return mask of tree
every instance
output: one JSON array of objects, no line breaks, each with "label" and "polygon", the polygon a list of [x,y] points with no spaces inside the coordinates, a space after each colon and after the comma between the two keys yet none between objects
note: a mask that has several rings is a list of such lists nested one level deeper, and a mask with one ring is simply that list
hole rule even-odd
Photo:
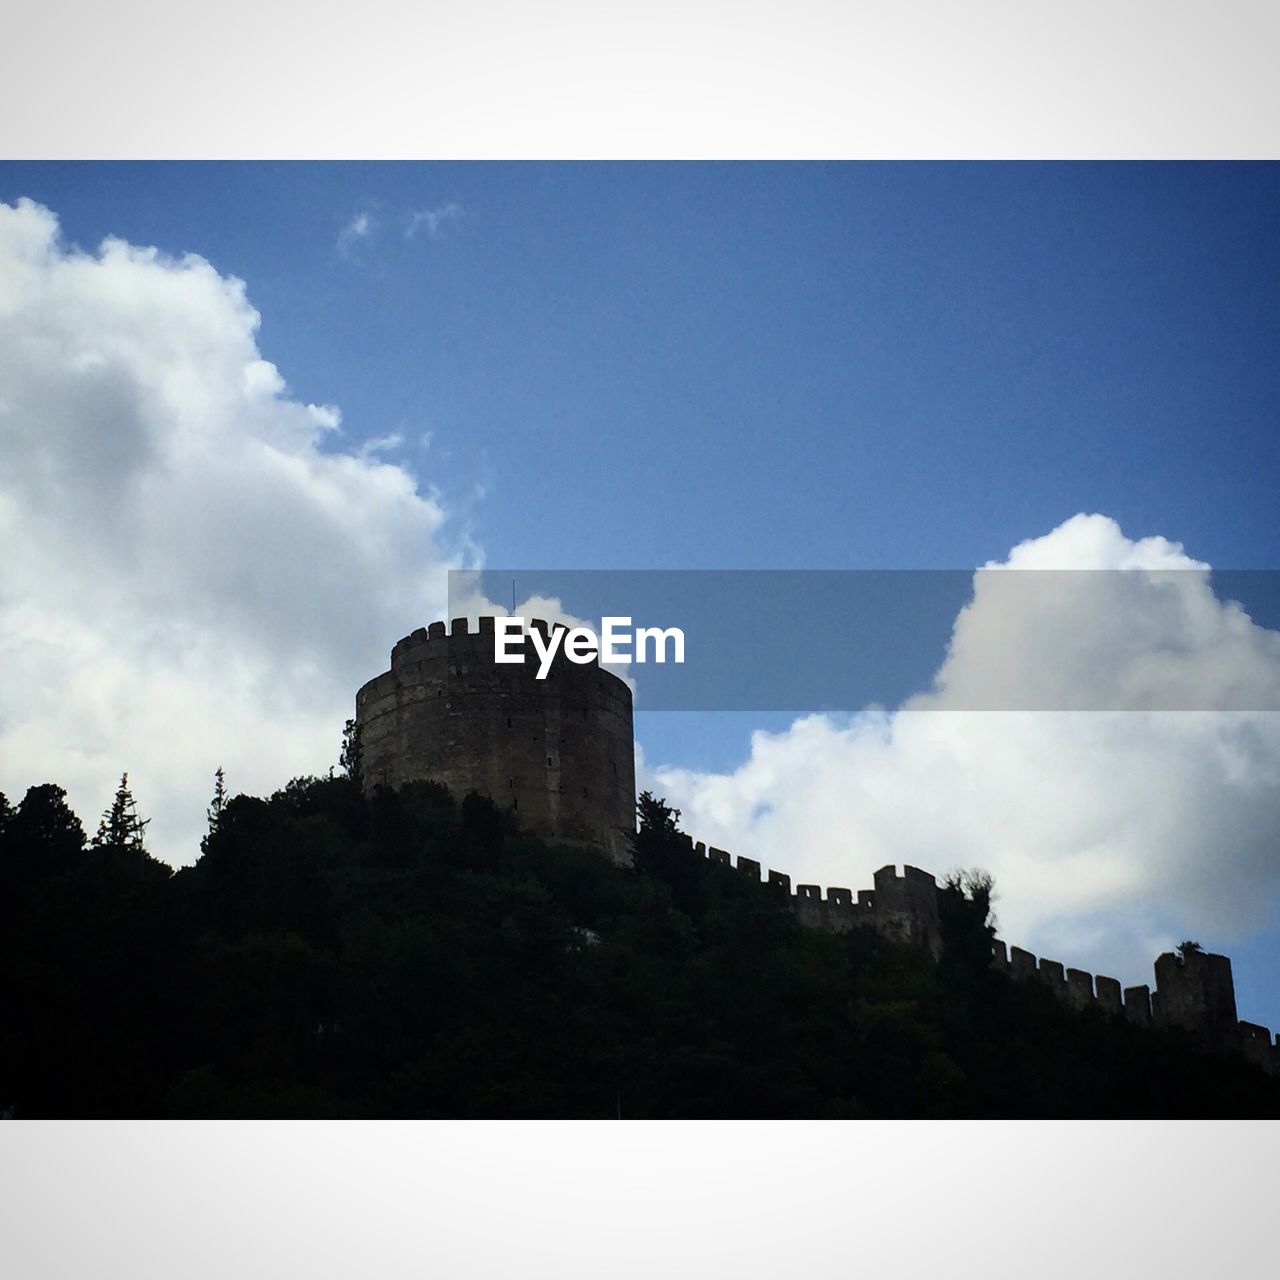
[{"label": "tree", "polygon": [[693,855],[691,844],[677,826],[681,812],[646,790],[637,801],[638,830],[633,840],[633,864],[637,872],[664,882],[671,891],[675,905],[692,919],[701,919],[708,902],[708,865]]},{"label": "tree", "polygon": [[969,868],[949,873],[944,882],[946,887],[960,890],[973,905],[973,914],[985,926],[995,927],[997,922],[991,909],[991,905],[994,897],[994,880],[991,874],[982,868]]},{"label": "tree", "polygon": [[1193,940],[1185,940],[1177,946],[1176,950],[1180,960],[1185,963],[1190,956],[1194,954],[1202,954],[1204,950],[1200,943]]},{"label": "tree", "polygon": [[355,719],[348,719],[344,726],[342,747],[339,759],[339,766],[347,778],[358,787],[362,785],[362,751],[360,737],[360,729]]},{"label": "tree", "polygon": [[658,798],[648,791],[643,791],[636,802],[639,831],[643,834],[664,838],[676,834],[681,811],[668,806],[663,799]]},{"label": "tree", "polygon": [[99,849],[128,849],[144,852],[143,832],[150,819],[139,819],[136,809],[136,804],[128,786],[128,776],[126,771],[122,776],[112,804],[103,814],[91,845]]},{"label": "tree", "polygon": [[227,794],[225,784],[225,774],[223,769],[220,765],[215,772],[215,786],[211,803],[207,811],[208,831],[201,841],[201,851],[206,853],[209,841],[217,833],[227,802]]},{"label": "tree", "polygon": [[990,906],[994,895],[994,880],[988,872],[975,868],[953,871],[946,876],[939,897],[939,920],[944,950],[944,959],[953,966],[976,973],[986,972],[990,964],[996,923]]},{"label": "tree", "polygon": [[66,803],[66,790],[54,784],[48,783],[30,787],[17,809],[5,824],[3,841],[4,859],[9,874],[26,881],[60,873],[73,867],[81,857],[85,843],[85,834],[80,820]]},{"label": "tree", "polygon": [[668,880],[676,870],[676,863],[689,860],[680,856],[682,851],[677,848],[680,811],[672,808],[648,791],[640,793],[636,806],[638,829],[633,841],[634,864],[637,870]]}]

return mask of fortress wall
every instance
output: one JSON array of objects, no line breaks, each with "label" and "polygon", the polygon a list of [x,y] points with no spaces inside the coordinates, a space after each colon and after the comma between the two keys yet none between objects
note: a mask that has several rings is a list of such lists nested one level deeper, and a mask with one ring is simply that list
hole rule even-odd
[{"label": "fortress wall", "polygon": [[1059,962],[1041,958],[1038,967],[1038,975],[1042,983],[1061,999],[1066,999],[1066,985],[1063,965]]},{"label": "fortress wall", "polygon": [[893,865],[880,868],[873,874],[874,894],[872,909],[874,927],[885,936],[891,939],[924,945],[936,955],[942,950],[938,911],[938,892],[935,878],[930,874],[912,866],[904,866],[902,876],[898,876]]},{"label": "fortress wall", "polygon": [[770,869],[765,871],[759,861],[739,855],[735,861],[727,851],[681,836],[691,855],[734,868],[753,882],[762,883],[785,903],[789,909],[804,925],[840,934],[856,927],[871,927],[890,939],[927,946],[936,957],[941,952],[936,881],[932,874],[907,866],[900,878],[893,866],[881,868],[874,876],[877,889],[854,892],[845,887],[831,887],[825,890],[814,884],[792,884],[789,874]]},{"label": "fortress wall", "polygon": [[1230,962],[1227,957],[1194,951],[1184,958],[1172,953],[1164,953],[1155,960],[1156,990],[1152,1008],[1153,1018],[1158,1025],[1177,1026],[1213,1041],[1229,1040],[1235,1033],[1237,1016]]},{"label": "fortress wall", "polygon": [[1146,984],[1125,988],[1124,993],[1124,1014],[1127,1019],[1140,1025],[1150,1025],[1152,1020],[1151,997],[1149,988]]},{"label": "fortress wall", "polygon": [[[473,632],[465,618],[417,629],[393,646],[390,669],[367,682],[356,695],[365,787],[428,779],[442,782],[459,797],[475,790],[516,811],[525,827],[547,838],[593,844],[618,862],[631,862],[629,837],[635,830],[634,745],[630,688],[598,663],[575,664],[558,654],[545,681],[538,681],[536,654],[528,641],[523,665],[493,662],[494,618],[484,617]],[[992,942],[991,967],[1018,981],[1034,977],[1076,1009],[1094,1005],[1137,1024],[1181,1028],[1211,1049],[1233,1049],[1273,1073],[1280,1074],[1280,1044],[1265,1027],[1238,1021],[1229,958],[1202,952],[1157,957],[1155,992],[1143,985],[1121,989],[1118,981],[1047,960],[997,939]],[[892,864],[875,871],[871,890],[798,885],[792,890],[790,875],[769,869],[764,885],[806,926],[839,933],[870,927],[891,940],[924,946],[937,958],[941,952],[937,882],[931,874],[908,865],[900,877]],[[691,855],[732,867],[729,852],[682,837]],[[739,856],[736,870],[761,884],[761,863]],[[544,620],[530,623],[545,636],[552,630]]]},{"label": "fortress wall", "polygon": [[1237,1020],[1229,958],[1207,953],[1193,953],[1183,959],[1169,952],[1155,961],[1156,989],[1143,985],[1121,988],[1117,979],[1073,968],[1064,970],[1059,961],[1037,959],[1032,953],[994,939],[991,967],[1016,979],[1037,978],[1058,997],[1079,1010],[1093,1005],[1140,1026],[1175,1026],[1194,1034],[1207,1049],[1234,1050],[1271,1073],[1280,1075],[1280,1036],[1273,1037],[1267,1028]]},{"label": "fortress wall", "polygon": [[1123,1007],[1122,993],[1120,983],[1113,978],[1100,975],[1095,978],[1096,990],[1096,1001],[1100,1007],[1117,1016],[1121,1014]]},{"label": "fortress wall", "polygon": [[[1280,1075],[1280,1035],[1273,1040],[1268,1028],[1236,1021],[1229,959],[1195,952],[1184,961],[1170,954],[1156,960],[1157,991],[1143,984],[1122,989],[1117,979],[1063,966],[1062,962],[1037,957],[1024,949],[993,938],[991,967],[1015,980],[1035,979],[1076,1010],[1095,1007],[1140,1026],[1175,1025],[1197,1032],[1211,1032],[1202,1037],[1209,1048],[1235,1050],[1270,1073]],[[937,886],[933,875],[905,866],[902,877],[889,865],[874,873],[875,890],[854,892],[845,888],[798,884],[791,890],[790,876],[770,869],[762,886],[783,900],[802,925],[841,934],[855,928],[871,928],[894,940],[932,946],[937,926]],[[728,853],[684,838],[691,855],[732,866]],[[754,882],[761,883],[761,864],[753,859],[738,856],[735,868]]]},{"label": "fortress wall", "polygon": [[1247,1059],[1266,1069],[1271,1069],[1273,1060],[1271,1032],[1265,1027],[1246,1022],[1238,1022],[1239,1050]]},{"label": "fortress wall", "polygon": [[1082,1008],[1094,1003],[1094,980],[1091,974],[1075,968],[1067,968],[1066,973],[1066,994],[1070,1003],[1077,1007]]}]

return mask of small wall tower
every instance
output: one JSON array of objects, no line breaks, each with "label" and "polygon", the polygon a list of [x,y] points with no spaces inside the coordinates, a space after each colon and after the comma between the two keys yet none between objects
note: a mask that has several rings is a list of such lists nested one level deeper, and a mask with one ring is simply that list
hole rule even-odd
[{"label": "small wall tower", "polygon": [[[445,783],[458,797],[475,790],[516,811],[523,825],[543,837],[598,846],[617,861],[629,861],[628,836],[635,831],[635,793],[632,699],[628,684],[596,663],[576,665],[558,654],[545,680],[536,679],[538,664],[530,642],[524,664],[494,663],[494,618],[482,617],[475,632],[464,617],[415,631],[392,648],[390,669],[362,686],[355,701],[366,787],[429,779]],[[547,622],[530,623],[547,636]]]},{"label": "small wall tower", "polygon": [[1178,1026],[1198,1035],[1211,1045],[1222,1046],[1232,1044],[1236,1038],[1237,1016],[1230,960],[1226,956],[1190,950],[1186,955],[1164,953],[1155,960],[1156,990],[1152,996],[1152,1013],[1156,1024]]}]

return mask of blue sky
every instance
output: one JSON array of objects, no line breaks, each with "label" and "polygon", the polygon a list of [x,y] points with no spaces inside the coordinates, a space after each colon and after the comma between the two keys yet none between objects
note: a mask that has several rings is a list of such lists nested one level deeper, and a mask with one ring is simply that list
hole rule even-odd
[{"label": "blue sky", "polygon": [[[205,258],[220,276],[239,276],[262,320],[255,342],[299,401],[341,406],[343,429],[316,446],[337,455],[396,436],[376,450],[439,497],[438,548],[474,545],[491,565],[600,569],[733,568],[971,568],[1056,529],[1078,512],[1103,512],[1131,539],[1162,536],[1218,568],[1276,568],[1280,303],[1280,166],[1199,164],[411,164],[7,164],[0,166],[0,203],[26,196],[57,214],[64,239],[92,252],[104,236]],[[752,728],[785,731],[788,716],[640,716],[637,733],[651,763],[725,772],[744,764]],[[1280,943],[1270,923],[1255,942],[1229,946],[1256,1018],[1280,1024],[1280,984],[1269,978]],[[1047,920],[1036,926],[1062,947],[1094,945]],[[1181,923],[1173,908],[1150,932]]]},{"label": "blue sky", "polygon": [[[1276,315],[1280,298],[1280,168],[1273,165],[990,164],[749,165],[5,164],[0,197],[32,196],[60,214],[65,236],[90,248],[107,232],[176,253],[192,250],[245,282],[263,320],[259,344],[302,398],[340,404],[350,437],[430,432],[433,480],[461,495],[483,486],[470,518],[490,562],[591,568],[970,567],[1082,510],[1107,512],[1134,536],[1158,531],[1220,567],[1274,567],[1277,557]],[[335,248],[342,228],[365,210],[378,230],[347,256]],[[405,240],[405,218],[454,204],[462,214]]]}]

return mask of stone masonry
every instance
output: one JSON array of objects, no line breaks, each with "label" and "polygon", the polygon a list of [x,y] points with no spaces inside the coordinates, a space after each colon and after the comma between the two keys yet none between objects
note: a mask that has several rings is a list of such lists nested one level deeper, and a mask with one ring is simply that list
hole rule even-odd
[{"label": "stone masonry", "polygon": [[[636,824],[632,700],[629,685],[596,663],[574,664],[559,653],[545,680],[536,679],[537,663],[529,643],[524,664],[494,663],[494,618],[483,616],[474,632],[465,618],[455,619],[449,632],[442,621],[411,633],[393,647],[389,670],[365,684],[356,695],[356,713],[365,786],[397,786],[412,780],[436,780],[461,797],[472,790],[516,811],[524,827],[545,838],[594,845],[618,861],[629,861],[629,838]],[[530,623],[547,635],[547,622]]]}]

